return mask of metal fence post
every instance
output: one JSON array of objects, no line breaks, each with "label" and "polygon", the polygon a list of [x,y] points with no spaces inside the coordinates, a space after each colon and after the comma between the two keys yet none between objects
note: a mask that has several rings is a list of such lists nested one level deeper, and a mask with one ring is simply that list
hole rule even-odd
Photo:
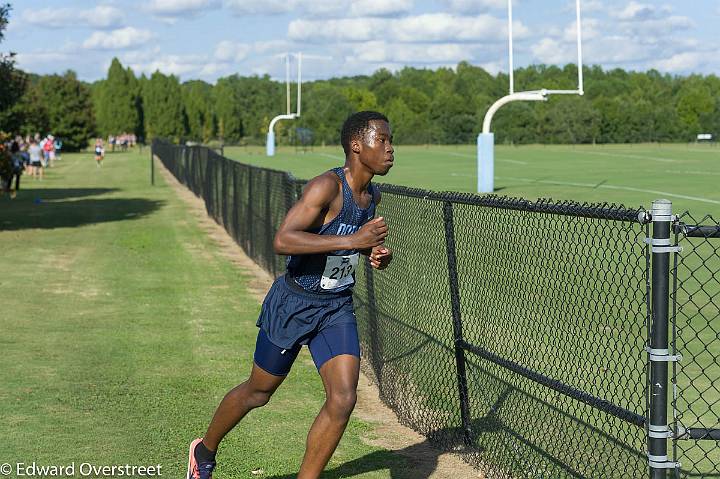
[{"label": "metal fence post", "polygon": [[467,383],[465,352],[461,345],[464,341],[462,327],[459,290],[457,273],[455,239],[454,234],[453,205],[450,201],[444,201],[443,210],[448,263],[448,267],[454,337],[457,374],[462,425],[465,444],[469,446],[472,444],[472,431],[470,422],[469,399]]},{"label": "metal fence post", "polygon": [[150,163],[151,181],[151,185],[155,185],[154,176],[154,139],[152,144],[151,142],[150,153]]},{"label": "metal fence post", "polygon": [[652,312],[648,350],[650,371],[648,424],[647,426],[650,475],[651,479],[667,479],[667,470],[676,468],[679,464],[669,461],[667,457],[668,447],[668,438],[673,435],[668,426],[668,362],[676,360],[676,357],[670,355],[668,347],[669,325],[669,261],[670,253],[675,252],[677,248],[670,245],[670,232],[672,217],[672,203],[667,200],[655,200],[652,205],[652,239],[645,240],[651,245],[652,257],[652,286],[651,290]]}]

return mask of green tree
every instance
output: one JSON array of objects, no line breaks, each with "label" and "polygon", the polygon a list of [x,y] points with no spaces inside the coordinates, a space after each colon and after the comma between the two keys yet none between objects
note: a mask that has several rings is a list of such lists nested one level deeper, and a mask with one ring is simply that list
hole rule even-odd
[{"label": "green tree", "polygon": [[176,76],[167,76],[157,71],[143,84],[142,95],[142,101],[144,117],[144,127],[146,135],[149,139],[156,138],[164,138],[178,141],[185,135],[182,99],[180,85]]},{"label": "green tree", "polygon": [[38,96],[37,101],[45,106],[49,127],[49,132],[63,140],[63,148],[71,151],[86,148],[95,131],[95,127],[89,88],[79,82],[74,71],[69,71],[62,75],[52,75],[42,76],[37,83]]},{"label": "green tree", "polygon": [[240,110],[238,95],[240,88],[237,84],[239,80],[237,76],[233,76],[219,79],[216,84],[213,90],[214,104],[214,108],[217,125],[217,135],[225,142],[233,143],[240,141],[243,135],[243,114]]},{"label": "green tree", "polygon": [[466,101],[459,95],[448,89],[441,89],[432,100],[429,111],[431,131],[430,135],[431,141],[439,143],[470,143],[477,134],[474,130],[475,120],[472,104]]},{"label": "green tree", "polygon": [[203,142],[207,143],[212,139],[216,138],[217,134],[217,124],[215,116],[212,110],[208,107],[204,115],[203,132],[203,137],[202,135]]},{"label": "green tree", "polygon": [[[528,102],[515,102],[504,106],[494,115],[492,122],[492,130],[495,134],[495,142],[499,144],[526,144],[539,142],[538,135],[539,122],[537,109],[538,105]],[[480,121],[484,120],[484,113],[476,118]],[[481,127],[476,129],[479,133]]]},{"label": "green tree", "polygon": [[714,101],[709,87],[697,76],[692,76],[684,82],[677,96],[676,106],[681,126],[686,140],[693,139],[698,133],[702,133],[701,122],[701,117],[711,114],[714,109]]},{"label": "green tree", "polygon": [[597,141],[600,133],[600,115],[593,107],[590,101],[583,98],[562,97],[555,100],[546,108],[543,116],[539,116],[537,127],[540,137],[545,139],[545,142],[574,144],[581,143],[593,143]]},{"label": "green tree", "polygon": [[106,79],[102,81],[93,89],[93,101],[99,130],[102,136],[127,132],[140,133],[140,97],[139,84],[131,68],[125,70],[117,58],[113,58]]},{"label": "green tree", "polygon": [[377,103],[377,99],[374,94],[367,89],[354,87],[343,87],[342,92],[355,111],[377,110],[378,106]]},{"label": "green tree", "polygon": [[423,112],[419,114],[414,112],[405,102],[401,97],[390,100],[385,109],[385,113],[390,121],[395,142],[402,144],[425,144],[429,142],[431,138],[429,128],[429,116],[427,111]]},{"label": "green tree", "polygon": [[[13,110],[13,106],[21,99],[27,88],[27,76],[22,72],[15,68],[15,62],[14,58],[15,54],[11,52],[7,54],[0,53],[0,131],[4,130],[9,131],[17,131],[21,125],[22,118],[19,114],[20,110]],[[10,4],[0,4],[0,44],[4,37],[4,32],[8,24],[11,8]]]},{"label": "green tree", "polygon": [[325,82],[317,82],[307,89],[307,104],[312,106],[305,109],[301,120],[301,124],[312,129],[314,133],[315,142],[330,144],[339,144],[342,125],[346,118],[355,111],[353,107],[341,90]]},{"label": "green tree", "polygon": [[206,126],[212,125],[212,118],[206,120],[206,115],[212,116],[212,85],[200,80],[187,81],[181,85],[183,104],[187,121],[187,136],[191,139],[197,141],[204,141],[208,133],[212,137],[213,131],[206,131]]},{"label": "green tree", "polygon": [[[0,116],[4,116],[5,119],[6,131],[13,131],[25,135],[33,135],[37,133],[50,131],[50,127],[47,110],[46,106],[42,100],[42,93],[38,87],[39,77],[30,75],[28,77],[33,80],[28,82],[28,85],[23,95],[15,105]],[[0,130],[4,129],[0,126]]]}]

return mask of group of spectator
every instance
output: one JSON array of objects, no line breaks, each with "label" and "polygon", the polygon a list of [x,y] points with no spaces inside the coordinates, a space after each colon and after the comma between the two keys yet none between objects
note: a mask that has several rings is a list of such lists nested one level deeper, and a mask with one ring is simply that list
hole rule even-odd
[{"label": "group of spectator", "polygon": [[32,137],[28,136],[24,137],[18,136],[3,143],[1,150],[3,154],[0,169],[0,182],[2,186],[2,191],[8,193],[14,198],[20,186],[20,176],[25,172],[38,181],[43,179],[45,169],[53,166],[55,161],[61,160],[62,141],[51,134],[41,138],[40,134],[38,133]]},{"label": "group of spectator", "polygon": [[111,153],[115,151],[115,147],[118,146],[121,151],[125,152],[130,147],[134,147],[137,143],[137,138],[135,134],[123,133],[119,135],[109,135],[108,139],[108,143],[111,149]]}]

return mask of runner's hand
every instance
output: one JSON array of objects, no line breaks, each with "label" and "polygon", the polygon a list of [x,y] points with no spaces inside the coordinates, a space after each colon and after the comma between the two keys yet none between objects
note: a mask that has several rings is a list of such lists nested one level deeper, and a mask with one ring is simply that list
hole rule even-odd
[{"label": "runner's hand", "polygon": [[392,251],[388,248],[384,246],[378,246],[373,248],[369,256],[369,259],[372,267],[379,270],[385,269],[389,264],[392,261],[393,255]]},{"label": "runner's hand", "polygon": [[384,243],[384,240],[388,233],[388,228],[383,217],[379,217],[369,221],[364,225],[355,233],[351,237],[353,248],[359,250],[373,248]]}]

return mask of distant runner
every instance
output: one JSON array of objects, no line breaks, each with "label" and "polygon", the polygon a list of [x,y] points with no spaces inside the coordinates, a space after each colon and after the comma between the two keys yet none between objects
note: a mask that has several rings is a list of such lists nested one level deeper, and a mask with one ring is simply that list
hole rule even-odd
[{"label": "distant runner", "polygon": [[105,155],[102,139],[98,138],[96,140],[94,149],[97,168],[99,168],[102,166],[102,162],[104,158],[104,153]]},{"label": "distant runner", "polygon": [[387,118],[381,113],[366,111],[351,115],[343,125],[341,139],[346,158],[345,165],[326,172],[308,182],[300,199],[288,212],[275,237],[273,245],[277,254],[289,255],[286,274],[276,280],[265,298],[257,324],[259,328],[252,370],[249,378],[226,394],[217,409],[204,437],[196,439],[190,444],[187,479],[210,479],[216,466],[215,455],[221,440],[250,410],[265,405],[287,375],[302,346],[307,344],[326,390],[326,400],[308,434],[305,453],[297,479],[314,479],[319,477],[339,443],[355,404],[360,365],[360,351],[352,294],[360,254],[368,256],[372,268],[385,269],[392,259],[392,252],[382,244],[389,231],[383,217],[374,218],[376,206],[380,201],[380,191],[370,182],[374,176],[387,174],[394,162],[391,129]]},{"label": "distant runner", "polygon": [[35,139],[31,139],[28,151],[30,158],[30,171],[32,177],[37,179],[38,175],[41,181],[43,177],[43,168],[42,161],[43,151]]}]

